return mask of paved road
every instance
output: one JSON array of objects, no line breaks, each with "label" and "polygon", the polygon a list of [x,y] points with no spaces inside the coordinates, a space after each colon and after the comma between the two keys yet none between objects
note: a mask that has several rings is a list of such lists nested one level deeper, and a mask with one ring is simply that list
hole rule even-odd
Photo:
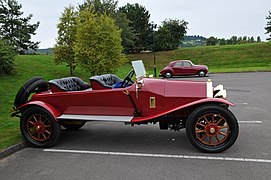
[{"label": "paved road", "polygon": [[[49,149],[42,149],[26,148],[4,159],[0,160],[0,179],[51,179],[49,180],[58,179],[108,179],[112,180],[117,179],[202,179],[271,179],[271,120],[270,116],[271,104],[271,72],[264,73],[243,73],[221,74],[210,74],[207,78],[188,77],[178,78],[178,80],[203,80],[211,78],[215,86],[221,82],[227,90],[228,94],[229,100],[236,103],[236,107],[230,108],[237,117],[240,122],[240,134],[236,143],[228,150],[219,154],[207,154],[198,152],[188,141],[185,134],[185,129],[179,132],[169,131],[160,131],[157,125],[144,125],[132,127],[116,123],[107,123],[95,122],[87,123],[80,131],[73,131],[63,130],[57,145]],[[63,150],[60,152],[55,150]]]}]

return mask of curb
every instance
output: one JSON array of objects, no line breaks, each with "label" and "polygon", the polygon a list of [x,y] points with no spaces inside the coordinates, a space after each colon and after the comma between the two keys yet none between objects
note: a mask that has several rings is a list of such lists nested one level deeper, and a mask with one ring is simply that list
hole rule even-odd
[{"label": "curb", "polygon": [[7,148],[0,152],[0,159],[4,158],[24,148],[27,146],[25,142],[20,142],[22,143],[19,143]]}]

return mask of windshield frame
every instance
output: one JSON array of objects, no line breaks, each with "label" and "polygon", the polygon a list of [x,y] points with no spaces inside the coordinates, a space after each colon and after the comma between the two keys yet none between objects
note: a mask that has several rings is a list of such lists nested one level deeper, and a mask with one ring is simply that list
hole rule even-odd
[{"label": "windshield frame", "polygon": [[142,60],[136,60],[131,62],[136,75],[137,80],[138,79],[146,77],[146,70],[144,64]]}]

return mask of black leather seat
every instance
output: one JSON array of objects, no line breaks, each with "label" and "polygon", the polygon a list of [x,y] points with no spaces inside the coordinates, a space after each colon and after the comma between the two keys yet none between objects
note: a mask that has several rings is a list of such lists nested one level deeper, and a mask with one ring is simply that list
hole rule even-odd
[{"label": "black leather seat", "polygon": [[115,84],[123,81],[122,79],[113,74],[103,74],[105,75],[95,76],[91,77],[90,80],[92,87],[92,89],[102,89],[113,88],[111,87]]},{"label": "black leather seat", "polygon": [[68,78],[64,78],[51,80],[47,83],[51,86],[51,89],[56,87],[60,89],[60,90],[67,91],[78,91],[85,90],[91,87],[90,86],[90,85],[79,78],[77,77],[66,77]]}]

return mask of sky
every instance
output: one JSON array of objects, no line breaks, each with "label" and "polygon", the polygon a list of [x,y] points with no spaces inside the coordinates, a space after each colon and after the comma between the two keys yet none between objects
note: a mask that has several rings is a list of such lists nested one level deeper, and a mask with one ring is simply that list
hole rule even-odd
[{"label": "sky", "polygon": [[[132,4],[137,3],[144,6],[149,12],[151,16],[149,20],[160,26],[160,23],[166,19],[178,19],[188,21],[188,28],[187,35],[200,35],[206,37],[214,36],[220,38],[225,38],[227,39],[234,35],[237,36],[254,36],[255,40],[259,35],[264,42],[268,36],[265,32],[265,28],[267,23],[266,16],[268,16],[268,11],[271,11],[271,4],[270,0],[165,0],[161,1],[157,0],[119,0],[119,6],[123,6],[128,3]],[[69,6],[69,4],[75,5],[82,4],[85,0],[16,0],[23,6],[22,10],[25,16],[33,13],[32,23],[39,21],[40,25],[35,36],[32,37],[32,41],[40,41],[39,48],[48,48],[54,46],[57,35],[57,25],[62,12],[63,12],[65,7]]]}]

